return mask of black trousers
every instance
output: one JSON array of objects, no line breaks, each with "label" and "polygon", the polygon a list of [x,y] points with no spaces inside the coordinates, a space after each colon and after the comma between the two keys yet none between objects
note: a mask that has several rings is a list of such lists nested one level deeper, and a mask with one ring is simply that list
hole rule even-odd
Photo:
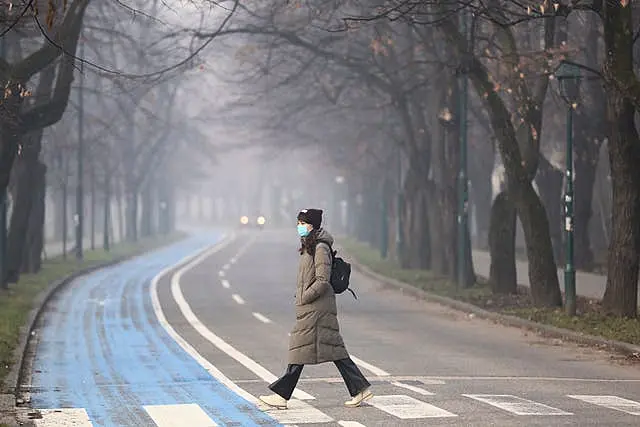
[{"label": "black trousers", "polygon": [[[333,361],[342,376],[348,390],[349,394],[353,397],[370,386],[370,384],[356,365],[350,358]],[[290,364],[287,368],[285,374],[269,386],[271,390],[285,399],[290,400],[302,372],[304,365]]]}]

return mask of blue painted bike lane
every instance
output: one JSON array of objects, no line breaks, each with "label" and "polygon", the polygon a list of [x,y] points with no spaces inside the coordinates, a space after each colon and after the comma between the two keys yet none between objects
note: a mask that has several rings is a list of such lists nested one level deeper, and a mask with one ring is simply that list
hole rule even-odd
[{"label": "blue painted bike lane", "polygon": [[279,425],[275,420],[216,380],[172,339],[158,322],[153,311],[149,288],[151,280],[161,271],[174,265],[186,257],[210,246],[220,239],[220,234],[208,234],[189,238],[179,243],[78,279],[57,294],[44,314],[33,365],[31,403],[35,409],[66,408],[85,408],[93,426],[157,426],[144,409],[145,405],[164,405],[197,404],[217,425],[251,426],[256,425]]}]

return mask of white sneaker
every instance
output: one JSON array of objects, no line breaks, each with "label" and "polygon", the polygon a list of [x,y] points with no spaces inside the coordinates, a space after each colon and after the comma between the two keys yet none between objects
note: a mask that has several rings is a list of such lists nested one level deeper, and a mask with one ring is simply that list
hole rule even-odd
[{"label": "white sneaker", "polygon": [[371,392],[369,388],[367,388],[352,398],[352,399],[345,402],[345,406],[350,407],[359,407],[364,401],[368,400],[373,397],[373,393]]},{"label": "white sneaker", "polygon": [[273,408],[280,409],[287,409],[287,400],[279,395],[273,394],[274,395],[263,396],[259,396],[259,400],[265,404]]}]

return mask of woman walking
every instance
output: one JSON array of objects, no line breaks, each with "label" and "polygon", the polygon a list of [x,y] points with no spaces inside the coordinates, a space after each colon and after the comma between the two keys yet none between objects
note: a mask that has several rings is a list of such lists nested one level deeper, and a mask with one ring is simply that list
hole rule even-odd
[{"label": "woman walking", "polygon": [[370,384],[349,356],[340,333],[335,295],[329,281],[331,274],[333,237],[321,227],[323,211],[318,209],[305,209],[297,215],[298,222],[297,229],[301,238],[300,257],[297,279],[296,302],[296,322],[291,334],[288,355],[288,366],[283,376],[269,386],[274,395],[258,397],[262,402],[271,407],[285,410],[300,377],[304,365],[334,362],[343,379],[352,398],[344,403],[349,407],[359,407],[362,402],[371,398]]}]

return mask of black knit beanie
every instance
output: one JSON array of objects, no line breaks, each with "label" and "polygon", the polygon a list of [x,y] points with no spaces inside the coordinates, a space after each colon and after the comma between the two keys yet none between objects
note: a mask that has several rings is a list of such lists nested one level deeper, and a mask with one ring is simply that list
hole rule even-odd
[{"label": "black knit beanie", "polygon": [[297,220],[310,224],[311,224],[314,229],[319,229],[321,225],[322,221],[323,210],[317,209],[304,209],[298,213]]}]

